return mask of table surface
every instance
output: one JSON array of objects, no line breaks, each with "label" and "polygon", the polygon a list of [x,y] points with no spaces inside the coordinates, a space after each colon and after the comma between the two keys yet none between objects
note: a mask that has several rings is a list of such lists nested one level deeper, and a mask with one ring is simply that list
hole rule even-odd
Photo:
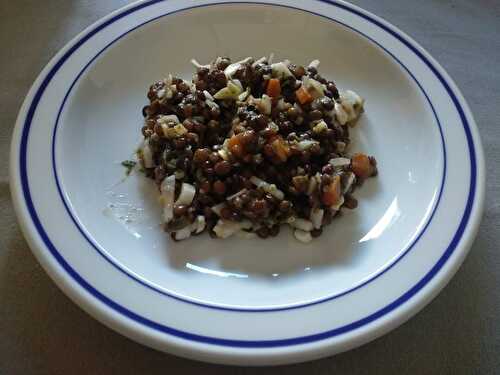
[{"label": "table surface", "polygon": [[161,373],[245,374],[257,371],[272,374],[368,374],[500,374],[500,263],[497,251],[500,231],[500,170],[496,163],[500,163],[500,89],[500,0],[427,0],[402,4],[399,0],[358,0],[354,3],[388,20],[410,35],[433,55],[453,77],[465,96],[475,116],[482,138],[486,156],[487,174],[486,210],[482,224],[470,254],[452,281],[432,303],[408,322],[385,336],[357,349],[329,358],[299,365],[257,369],[210,365],[187,360],[154,351],[122,337],[91,318],[70,301],[52,282],[33,257],[18,227],[11,202],[8,181],[9,144],[16,116],[23,99],[34,79],[48,61],[63,45],[84,28],[111,11],[131,2],[126,0],[0,0],[0,104],[0,348],[0,374],[112,374]]}]

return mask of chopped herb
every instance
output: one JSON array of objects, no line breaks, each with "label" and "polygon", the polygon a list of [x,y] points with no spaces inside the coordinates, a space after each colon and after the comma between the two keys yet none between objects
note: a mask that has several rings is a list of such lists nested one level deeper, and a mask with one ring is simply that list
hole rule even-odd
[{"label": "chopped herb", "polygon": [[130,174],[137,163],[136,161],[130,160],[126,160],[122,162],[121,165],[126,168],[126,174],[127,176],[130,175]]}]

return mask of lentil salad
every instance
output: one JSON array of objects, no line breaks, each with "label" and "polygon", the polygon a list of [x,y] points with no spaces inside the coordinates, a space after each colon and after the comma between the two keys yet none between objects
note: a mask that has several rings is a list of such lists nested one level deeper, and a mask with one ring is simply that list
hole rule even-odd
[{"label": "lentil salad", "polygon": [[349,130],[363,112],[364,99],[351,90],[340,92],[333,81],[325,79],[318,73],[319,61],[314,59],[307,67],[294,64],[287,60],[273,63],[272,57],[256,59],[250,57],[234,63],[227,57],[217,57],[211,64],[203,65],[192,59],[196,71],[191,82],[171,75],[153,84],[147,94],[150,103],[142,109],[145,121],[142,131],[144,141],[137,154],[147,177],[153,178],[159,187],[164,227],[174,240],[182,240],[207,231],[215,238],[226,238],[234,235],[265,238],[278,235],[282,224],[288,224],[293,228],[295,239],[305,243],[322,234],[323,227],[331,223],[343,207],[350,209],[356,208],[357,202],[351,192],[366,179],[377,174],[376,160],[360,152],[349,157],[347,150],[350,143]]}]

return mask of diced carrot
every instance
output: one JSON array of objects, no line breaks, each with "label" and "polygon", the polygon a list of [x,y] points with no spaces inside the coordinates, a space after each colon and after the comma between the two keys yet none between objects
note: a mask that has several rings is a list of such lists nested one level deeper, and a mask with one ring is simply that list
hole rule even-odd
[{"label": "diced carrot", "polygon": [[272,147],[274,152],[281,162],[286,162],[290,152],[287,142],[282,139],[284,138],[278,137],[272,142]]},{"label": "diced carrot", "polygon": [[327,206],[331,206],[335,204],[339,201],[341,193],[341,179],[339,175],[335,176],[333,181],[322,194],[322,202]]},{"label": "diced carrot", "polygon": [[371,176],[373,172],[373,168],[367,155],[360,153],[358,153],[353,155],[351,162],[353,171],[356,176],[360,178],[367,178]]},{"label": "diced carrot", "polygon": [[275,98],[280,96],[281,92],[280,80],[275,78],[273,78],[268,81],[267,89],[266,92],[269,97],[271,97]]},{"label": "diced carrot", "polygon": [[229,144],[228,145],[229,149],[233,155],[239,158],[244,156],[244,148],[242,144],[242,141],[241,136],[237,135],[233,135],[229,140]]},{"label": "diced carrot", "polygon": [[295,92],[298,102],[299,100],[300,104],[306,104],[312,101],[314,99],[304,86],[302,86]]}]

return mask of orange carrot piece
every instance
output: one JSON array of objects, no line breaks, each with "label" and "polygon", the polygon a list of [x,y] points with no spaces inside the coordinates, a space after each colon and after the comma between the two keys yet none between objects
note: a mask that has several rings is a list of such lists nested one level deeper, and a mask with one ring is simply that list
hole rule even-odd
[{"label": "orange carrot piece", "polygon": [[275,98],[280,96],[281,92],[280,80],[275,78],[273,78],[268,81],[267,89],[266,92],[269,97],[271,97]]},{"label": "orange carrot piece", "polygon": [[295,92],[298,101],[299,101],[301,105],[306,104],[312,101],[313,99],[313,97],[311,95],[307,90],[307,89],[302,86]]},{"label": "orange carrot piece", "polygon": [[331,206],[335,204],[339,201],[341,193],[341,179],[339,175],[335,176],[333,181],[322,194],[322,202],[327,206]]},{"label": "orange carrot piece", "polygon": [[373,168],[367,155],[360,153],[358,153],[353,155],[351,162],[353,171],[356,176],[362,178],[367,178],[371,176],[373,172]]},{"label": "orange carrot piece", "polygon": [[281,137],[277,137],[273,142],[272,140],[272,147],[274,152],[281,162],[286,162],[290,152],[288,145]]},{"label": "orange carrot piece", "polygon": [[228,147],[232,154],[237,157],[243,157],[244,155],[244,148],[242,144],[241,137],[242,136],[237,135],[233,135],[229,140],[229,142]]}]

